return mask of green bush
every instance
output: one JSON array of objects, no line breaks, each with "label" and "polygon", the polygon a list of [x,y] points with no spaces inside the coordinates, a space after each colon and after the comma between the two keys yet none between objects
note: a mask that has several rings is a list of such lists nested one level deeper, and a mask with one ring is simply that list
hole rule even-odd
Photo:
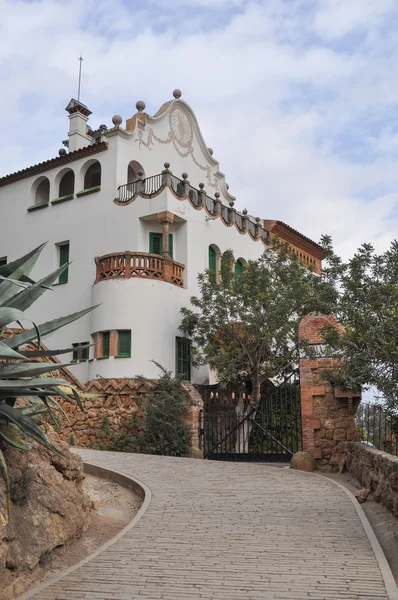
[{"label": "green bush", "polygon": [[189,394],[181,386],[181,381],[172,377],[171,373],[162,368],[163,374],[157,383],[156,389],[149,393],[142,405],[142,419],[138,420],[135,414],[129,425],[127,433],[115,435],[112,440],[110,450],[126,452],[138,452],[150,454],[184,457],[189,454],[192,443],[192,432],[190,424],[185,421],[190,409]]}]

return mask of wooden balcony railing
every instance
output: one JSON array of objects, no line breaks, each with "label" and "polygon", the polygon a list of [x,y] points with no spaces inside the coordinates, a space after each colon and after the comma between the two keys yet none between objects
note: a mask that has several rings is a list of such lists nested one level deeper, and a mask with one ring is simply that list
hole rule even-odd
[{"label": "wooden balcony railing", "polygon": [[115,253],[96,258],[96,278],[95,283],[105,280],[114,279],[126,279],[136,277],[141,278],[156,279],[176,285],[180,287],[184,287],[184,265],[175,261],[168,257],[155,254],[138,252],[123,252],[121,253]]}]

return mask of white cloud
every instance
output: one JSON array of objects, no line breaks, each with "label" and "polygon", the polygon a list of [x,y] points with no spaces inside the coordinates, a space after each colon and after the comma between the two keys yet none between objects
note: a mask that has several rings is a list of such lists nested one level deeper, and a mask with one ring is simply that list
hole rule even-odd
[{"label": "white cloud", "polygon": [[[334,234],[338,250],[350,254],[361,241],[373,241],[380,249],[386,247],[398,228],[394,210],[398,199],[398,153],[396,108],[398,97],[395,75],[398,66],[397,39],[393,24],[398,12],[391,1],[345,0],[264,0],[257,2],[196,0],[188,5],[180,0],[165,4],[158,1],[140,4],[120,0],[78,1],[37,0],[33,2],[0,0],[0,73],[1,95],[0,126],[3,142],[0,148],[0,167],[2,175],[56,155],[69,125],[63,108],[76,92],[79,54],[84,53],[82,99],[94,111],[90,124],[109,123],[113,114],[133,115],[137,99],[145,100],[148,112],[155,112],[177,86],[196,113],[205,138],[238,200],[237,207],[262,217],[283,219],[307,235],[317,238],[324,232]],[[339,42],[345,35],[362,34],[351,44]]]}]

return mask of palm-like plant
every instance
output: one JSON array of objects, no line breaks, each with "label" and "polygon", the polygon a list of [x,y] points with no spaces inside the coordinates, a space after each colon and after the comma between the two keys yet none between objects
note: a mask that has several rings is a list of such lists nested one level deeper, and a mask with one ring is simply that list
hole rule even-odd
[{"label": "palm-like plant", "polygon": [[[24,312],[57,280],[69,264],[65,264],[35,283],[29,276],[45,244],[43,244],[21,258],[0,267],[0,442],[17,447],[22,451],[30,450],[9,432],[9,425],[19,429],[25,439],[30,439],[43,445],[57,454],[62,454],[47,438],[38,421],[42,413],[48,413],[54,422],[57,422],[53,411],[60,411],[67,418],[66,414],[57,400],[60,397],[69,402],[77,402],[82,411],[83,406],[78,393],[68,381],[53,377],[49,373],[69,365],[51,362],[42,362],[45,358],[72,352],[72,348],[45,350],[41,348],[41,338],[78,319],[92,310],[92,307],[45,323],[38,326],[34,323],[31,329],[23,329],[21,321],[25,319]],[[5,457],[0,447],[0,471],[5,482],[7,497],[7,518],[10,508],[10,490]],[[5,336],[5,329],[15,321],[23,331],[16,332],[12,337]],[[87,344],[73,350],[86,348]],[[17,403],[17,399],[25,400]]]}]

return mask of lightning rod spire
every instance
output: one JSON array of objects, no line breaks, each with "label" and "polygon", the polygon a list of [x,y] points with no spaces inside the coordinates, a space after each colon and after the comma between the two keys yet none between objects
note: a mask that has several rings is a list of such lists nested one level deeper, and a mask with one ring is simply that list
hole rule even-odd
[{"label": "lightning rod spire", "polygon": [[79,102],[80,100],[81,80],[82,68],[82,64],[83,60],[82,53],[81,54],[78,60],[79,60],[79,71],[78,90],[78,96],[77,98]]}]

